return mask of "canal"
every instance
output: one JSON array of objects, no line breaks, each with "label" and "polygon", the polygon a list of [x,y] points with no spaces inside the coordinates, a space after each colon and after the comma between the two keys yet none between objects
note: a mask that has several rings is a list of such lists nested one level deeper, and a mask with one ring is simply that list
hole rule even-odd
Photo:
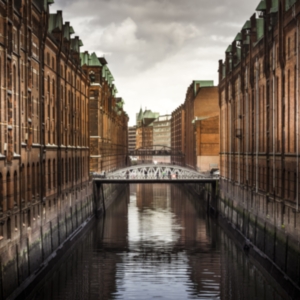
[{"label": "canal", "polygon": [[244,252],[240,250],[216,223],[208,217],[201,201],[175,185],[152,185],[131,185],[129,190],[116,200],[107,211],[105,218],[96,220],[89,231],[80,239],[59,265],[54,267],[53,271],[40,283],[27,299],[135,299],[267,299],[286,299],[286,295],[270,278],[263,275]]}]

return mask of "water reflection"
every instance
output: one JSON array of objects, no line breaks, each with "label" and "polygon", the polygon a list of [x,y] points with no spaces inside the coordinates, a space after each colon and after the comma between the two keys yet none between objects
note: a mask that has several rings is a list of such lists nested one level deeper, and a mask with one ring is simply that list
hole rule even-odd
[{"label": "water reflection", "polygon": [[249,261],[243,252],[239,251],[232,241],[225,235],[223,231],[206,217],[205,211],[201,207],[201,200],[192,197],[173,185],[137,185],[131,187],[130,195],[126,193],[109,208],[105,220],[98,220],[94,227],[80,242],[65,260],[29,298],[37,299],[220,299],[283,299],[279,294],[278,289],[274,289],[253,265]]}]

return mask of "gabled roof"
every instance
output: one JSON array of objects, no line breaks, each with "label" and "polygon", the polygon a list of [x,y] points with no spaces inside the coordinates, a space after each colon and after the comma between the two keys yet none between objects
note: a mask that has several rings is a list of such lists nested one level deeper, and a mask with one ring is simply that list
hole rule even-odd
[{"label": "gabled roof", "polygon": [[65,24],[63,26],[63,37],[69,41],[70,41],[71,35],[75,33],[73,27],[69,25],[71,24],[69,22],[65,22]]},{"label": "gabled roof", "polygon": [[272,6],[270,10],[270,13],[277,13],[278,11],[278,0],[272,0]]},{"label": "gabled roof", "polygon": [[239,32],[236,36],[234,40],[235,41],[242,41],[242,34]]},{"label": "gabled roof", "polygon": [[263,37],[264,33],[264,19],[260,18],[258,19],[256,19],[256,27],[257,39],[258,41]]},{"label": "gabled roof", "polygon": [[90,55],[87,51],[86,52],[80,53],[81,63],[82,67],[84,65],[91,66],[100,67],[102,66],[95,52]]},{"label": "gabled roof", "polygon": [[256,9],[256,11],[265,11],[267,8],[266,1],[265,0],[261,0],[259,4]]},{"label": "gabled roof", "polygon": [[33,0],[33,1],[37,7],[41,10],[47,11],[48,5],[50,5],[54,3],[54,0]]},{"label": "gabled roof", "polygon": [[225,52],[228,53],[232,52],[232,45],[229,45]]},{"label": "gabled roof", "polygon": [[251,24],[250,20],[247,20],[243,27],[242,26],[242,30],[247,29],[251,29]]},{"label": "gabled roof", "polygon": [[62,30],[63,25],[62,12],[58,10],[56,14],[50,14],[49,17],[48,28],[48,32],[50,32],[50,33],[55,30]]}]

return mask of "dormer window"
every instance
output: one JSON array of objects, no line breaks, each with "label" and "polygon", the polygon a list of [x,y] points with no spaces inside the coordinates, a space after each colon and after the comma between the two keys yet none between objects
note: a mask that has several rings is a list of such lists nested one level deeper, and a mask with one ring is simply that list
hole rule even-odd
[{"label": "dormer window", "polygon": [[91,83],[94,83],[95,81],[95,73],[93,72],[91,72],[90,71],[89,76]]}]

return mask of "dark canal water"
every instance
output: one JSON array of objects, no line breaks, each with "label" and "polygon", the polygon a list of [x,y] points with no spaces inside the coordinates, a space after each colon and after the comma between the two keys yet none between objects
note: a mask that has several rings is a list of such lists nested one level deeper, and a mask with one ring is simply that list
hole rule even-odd
[{"label": "dark canal water", "polygon": [[63,300],[88,299],[221,299],[267,299],[287,299],[279,287],[273,284],[251,263],[246,255],[236,247],[233,241],[211,220],[206,216],[205,209],[201,208],[200,202],[174,185],[133,185],[126,195],[126,193],[108,209],[105,219],[97,220],[92,228],[78,243],[66,258],[31,295],[29,299],[59,299]]}]

